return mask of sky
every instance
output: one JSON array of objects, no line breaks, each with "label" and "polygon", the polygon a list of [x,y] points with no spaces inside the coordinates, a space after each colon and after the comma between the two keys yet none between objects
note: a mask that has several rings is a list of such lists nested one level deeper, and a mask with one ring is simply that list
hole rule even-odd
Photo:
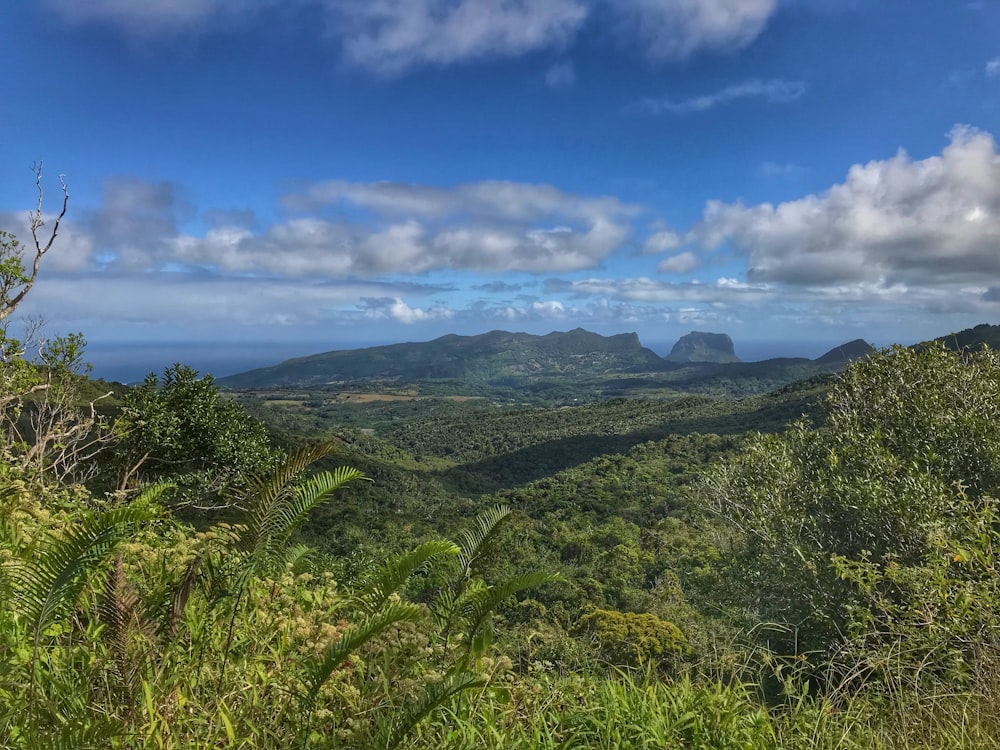
[{"label": "sky", "polygon": [[659,354],[689,330],[729,333],[744,359],[793,354],[817,357],[827,346],[860,337],[879,345],[910,343],[1000,318],[1000,0],[4,0],[0,9],[0,227],[30,240],[26,217],[37,201],[32,164],[43,163],[44,208],[50,220],[59,206],[59,174],[71,192],[66,220],[19,315],[44,318],[47,332],[84,332],[96,374],[128,380],[177,360],[222,374],[313,352],[501,329],[539,333],[582,327],[605,335],[633,331]]}]

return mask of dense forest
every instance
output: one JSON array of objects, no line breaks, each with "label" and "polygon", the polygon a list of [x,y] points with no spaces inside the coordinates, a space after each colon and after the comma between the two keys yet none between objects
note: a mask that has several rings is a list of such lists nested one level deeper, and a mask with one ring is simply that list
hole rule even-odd
[{"label": "dense forest", "polygon": [[211,377],[179,364],[130,388],[87,378],[84,336],[16,338],[7,323],[33,285],[47,245],[40,214],[27,254],[14,236],[0,232],[0,421],[0,746],[14,748],[831,748],[986,748],[1000,746],[1000,516],[1000,358],[981,335],[877,352],[835,375],[819,375],[760,395],[668,393],[555,406],[486,396],[315,391],[221,391]]}]

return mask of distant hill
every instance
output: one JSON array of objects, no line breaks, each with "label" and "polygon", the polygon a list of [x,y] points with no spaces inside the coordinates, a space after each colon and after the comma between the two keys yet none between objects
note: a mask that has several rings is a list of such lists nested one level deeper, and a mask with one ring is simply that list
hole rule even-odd
[{"label": "distant hill", "polygon": [[714,363],[719,364],[740,362],[741,360],[736,356],[732,340],[726,333],[713,333],[693,331],[679,339],[675,344],[665,360],[672,363]]},{"label": "distant hill", "polygon": [[865,358],[876,350],[870,343],[862,339],[857,339],[834,348],[822,356],[812,361],[816,364],[822,366],[842,366],[852,361]]},{"label": "distant hill", "polygon": [[1000,349],[1000,325],[981,324],[972,328],[937,338],[935,341],[941,342],[948,348],[955,351],[964,350],[977,350],[987,346],[992,349]]},{"label": "distant hill", "polygon": [[554,332],[543,336],[497,331],[474,336],[447,335],[428,342],[405,343],[361,349],[333,351],[288,360],[277,365],[218,379],[219,385],[235,388],[304,387],[351,381],[389,381],[412,382],[434,380],[455,380],[504,384],[525,378],[590,378],[631,371],[648,371],[663,368],[663,360],[651,350],[643,347],[634,332],[605,337],[579,328],[568,332]]},{"label": "distant hill", "polygon": [[[276,365],[218,379],[219,386],[237,389],[281,390],[285,389],[379,391],[404,387],[424,395],[473,395],[549,403],[563,403],[619,397],[660,397],[681,392],[734,396],[746,396],[765,393],[793,382],[841,370],[850,361],[866,355],[873,347],[860,339],[839,346],[815,360],[803,358],[780,358],[754,362],[739,362],[729,335],[692,332],[677,342],[672,362],[643,347],[635,333],[602,336],[579,328],[571,331],[537,335],[496,331],[474,336],[447,335],[431,341],[327,352],[288,360]],[[704,361],[705,357],[715,357],[721,361]],[[695,361],[675,361],[687,356]]]}]

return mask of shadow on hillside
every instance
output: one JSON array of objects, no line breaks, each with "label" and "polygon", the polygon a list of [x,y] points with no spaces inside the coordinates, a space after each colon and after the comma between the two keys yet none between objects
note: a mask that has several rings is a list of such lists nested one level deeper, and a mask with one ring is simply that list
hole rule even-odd
[{"label": "shadow on hillside", "polygon": [[805,414],[816,419],[817,411],[813,396],[776,401],[766,401],[756,408],[748,411],[676,420],[622,434],[587,434],[545,441],[501,455],[493,456],[434,473],[450,491],[463,495],[480,495],[523,486],[607,454],[623,454],[641,443],[661,440],[671,435],[693,433],[731,435],[750,431],[769,432],[781,431],[791,422]]}]

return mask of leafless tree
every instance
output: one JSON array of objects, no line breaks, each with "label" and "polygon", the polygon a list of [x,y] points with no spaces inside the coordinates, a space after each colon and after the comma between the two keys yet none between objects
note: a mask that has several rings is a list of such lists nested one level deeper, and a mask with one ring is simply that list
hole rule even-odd
[{"label": "leafless tree", "polygon": [[80,333],[49,340],[42,335],[40,318],[18,321],[23,332],[19,338],[8,334],[12,315],[36,283],[42,259],[52,248],[68,208],[69,190],[63,174],[58,177],[62,195],[61,209],[54,219],[47,220],[43,211],[44,193],[41,162],[33,166],[38,201],[28,217],[33,249],[29,267],[21,242],[13,235],[0,229],[0,425],[7,439],[2,451],[23,468],[54,476],[60,480],[83,480],[94,467],[93,458],[110,440],[108,423],[97,411],[96,404],[110,393],[83,405],[80,388],[83,368],[82,356],[85,343]]},{"label": "leafless tree", "polygon": [[34,249],[34,256],[29,270],[25,265],[19,241],[12,235],[0,231],[0,321],[6,320],[20,304],[36,282],[42,257],[51,249],[57,236],[60,225],[67,211],[69,196],[68,187],[62,174],[58,177],[63,197],[61,209],[51,225],[51,232],[42,232],[47,223],[43,213],[44,189],[42,183],[42,165],[40,161],[33,168],[37,192],[36,208],[29,215],[29,223]]}]

